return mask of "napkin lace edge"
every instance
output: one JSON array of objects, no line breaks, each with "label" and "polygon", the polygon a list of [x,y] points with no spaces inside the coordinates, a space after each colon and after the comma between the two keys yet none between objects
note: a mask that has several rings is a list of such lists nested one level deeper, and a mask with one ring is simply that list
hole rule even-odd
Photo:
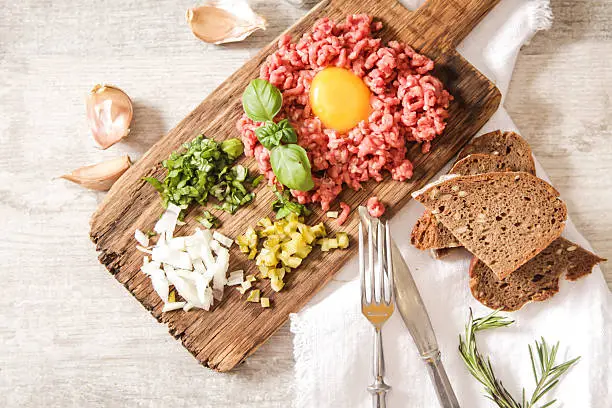
[{"label": "napkin lace edge", "polygon": [[547,30],[551,28],[553,20],[553,15],[550,3],[550,0],[532,0],[527,4],[528,10],[529,8],[528,19],[529,23],[533,29],[534,33],[541,30]]},{"label": "napkin lace edge", "polygon": [[[293,341],[294,373],[295,379],[293,384],[300,384],[300,392],[293,392],[294,397],[292,403],[293,408],[308,407],[308,396],[313,395],[311,389],[314,385],[312,369],[312,355],[310,346],[305,335],[309,330],[298,314],[292,313],[290,316],[290,331],[294,334]],[[304,384],[308,389],[304,390]]]}]

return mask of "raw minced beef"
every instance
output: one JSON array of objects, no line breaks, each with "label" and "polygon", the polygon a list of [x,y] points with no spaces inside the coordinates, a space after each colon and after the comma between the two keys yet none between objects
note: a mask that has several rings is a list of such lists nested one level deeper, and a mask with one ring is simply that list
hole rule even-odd
[{"label": "raw minced beef", "polygon": [[[335,23],[326,18],[320,20],[295,44],[287,34],[280,38],[277,51],[270,55],[260,69],[260,77],[267,80],[280,89],[283,95],[283,106],[276,120],[288,118],[298,133],[298,143],[307,150],[312,167],[315,187],[309,192],[291,191],[300,203],[319,202],[326,212],[345,184],[356,190],[361,187],[361,183],[373,179],[379,182],[383,180],[385,170],[389,172],[394,180],[403,181],[412,177],[413,165],[406,157],[408,142],[422,143],[422,152],[429,152],[431,140],[443,132],[448,114],[448,106],[452,98],[438,79],[430,74],[434,66],[433,60],[415,52],[411,47],[392,40],[385,46],[371,34],[382,28],[382,22],[374,22],[369,15],[350,15],[344,22]],[[373,109],[367,121],[362,121],[354,128],[343,134],[324,127],[322,123],[312,112],[309,103],[310,85],[314,75],[329,65],[348,69],[361,78],[371,91],[370,103]],[[255,157],[261,171],[272,185],[276,181],[270,164],[269,153],[258,141],[254,131],[260,125],[243,115],[237,125],[245,145],[245,155]]]},{"label": "raw minced beef", "polygon": [[384,213],[386,209],[385,207],[379,200],[376,196],[374,196],[369,198],[366,204],[366,207],[370,216],[377,218],[381,217]]}]

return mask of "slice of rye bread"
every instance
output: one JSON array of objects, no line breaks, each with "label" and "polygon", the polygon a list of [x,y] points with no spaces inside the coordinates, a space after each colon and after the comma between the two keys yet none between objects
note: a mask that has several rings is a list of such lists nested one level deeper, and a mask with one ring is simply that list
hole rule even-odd
[{"label": "slice of rye bread", "polygon": [[435,217],[428,209],[417,221],[411,233],[411,244],[417,248],[422,250],[431,249],[438,249],[460,247],[461,245],[449,230],[439,221]]},{"label": "slice of rye bread", "polygon": [[470,287],[473,297],[487,307],[507,311],[514,311],[519,309],[525,304],[532,301],[543,301],[555,295],[559,289],[559,277],[564,274],[567,280],[575,280],[591,273],[594,266],[605,260],[560,236],[541,252],[502,281],[481,261],[474,257],[470,266]]},{"label": "slice of rye bread", "polygon": [[567,212],[565,204],[559,199],[557,190],[544,181],[530,174],[522,172],[495,172],[469,176],[457,176],[434,183],[414,193],[413,197],[431,211],[465,248],[491,268],[500,280],[505,278],[540,252],[559,236],[564,229]]},{"label": "slice of rye bread", "polygon": [[497,130],[475,138],[468,144],[464,148],[458,155],[457,162],[466,157],[472,154],[487,154],[495,156],[502,156],[506,158],[507,163],[511,163],[515,171],[524,171],[535,174],[535,165],[530,147],[526,141],[519,135],[514,132]]},{"label": "slice of rye bread", "polygon": [[[422,216],[418,219],[411,233],[411,241],[412,245],[421,250],[451,248],[462,246],[449,230],[431,214],[431,212],[426,210]],[[510,171],[520,171],[533,172],[534,175],[536,171],[529,166],[522,168],[522,162],[514,162],[511,157],[500,156],[496,156],[485,154],[473,154],[464,158],[456,163],[449,172],[449,174],[470,175],[480,174],[489,172]],[[439,258],[445,255],[445,253],[434,253],[433,256]]]}]

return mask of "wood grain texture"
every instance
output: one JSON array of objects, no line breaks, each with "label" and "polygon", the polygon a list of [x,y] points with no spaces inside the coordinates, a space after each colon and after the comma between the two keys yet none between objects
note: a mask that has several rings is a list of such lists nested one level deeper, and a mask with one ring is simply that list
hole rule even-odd
[{"label": "wood grain texture", "polygon": [[[46,2],[0,0],[0,113],[0,263],[4,268],[0,295],[0,407],[126,407],[275,408],[288,406],[294,394],[292,336],[286,323],[259,350],[230,373],[222,375],[204,368],[150,316],[97,261],[95,250],[88,238],[88,220],[105,194],[93,193],[52,178],[75,168],[129,153],[135,160],[229,75],[317,3],[311,0],[302,9],[282,1],[252,0],[250,4],[270,21],[269,28],[248,38],[245,42],[218,47],[204,44],[194,38],[185,23],[185,11],[194,1],[159,0],[152,2],[130,0],[95,2],[54,1],[52,7]],[[520,52],[505,105],[568,205],[571,218],[600,255],[612,260],[612,192],[611,107],[612,9],[608,0],[551,0],[555,21],[550,31],[538,33]],[[129,138],[106,151],[96,150],[87,134],[83,102],[84,92],[102,80],[124,87],[136,103],[135,122]],[[612,285],[612,270],[606,262],[601,266],[608,282]]]},{"label": "wood grain texture", "polygon": [[[157,320],[168,325],[170,331],[202,364],[220,371],[230,370],[252,353],[286,321],[290,313],[298,311],[322,287],[327,283],[357,248],[353,245],[349,250],[332,252],[322,256],[318,249],[288,278],[286,289],[277,294],[270,290],[268,283],[261,283],[261,289],[272,298],[274,305],[271,309],[262,309],[244,301],[237,291],[227,289],[225,298],[209,312],[200,311],[160,313],[163,305],[146,276],[139,271],[143,255],[134,248],[133,232],[136,228],[150,230],[161,213],[156,191],[140,179],[145,175],[164,176],[159,163],[180,146],[200,133],[219,139],[238,136],[234,126],[242,112],[240,96],[250,80],[258,76],[259,67],[277,45],[273,41],[225,81],[167,135],[154,145],[113,187],[92,219],[91,237],[100,253],[100,260],[108,269]],[[413,178],[405,183],[370,183],[359,192],[346,191],[338,198],[355,208],[375,194],[389,207],[391,215],[408,201],[411,192],[419,188],[442,168],[483,125],[498,107],[501,95],[494,85],[451,48],[466,35],[498,1],[456,0],[452,2],[432,0],[413,14],[394,0],[371,1],[356,3],[345,0],[334,0],[320,4],[286,32],[297,38],[310,29],[314,22],[323,16],[338,20],[357,12],[367,13],[384,22],[384,29],[378,34],[385,41],[396,39],[411,45],[434,60],[436,64],[436,73],[455,98],[449,109],[449,120],[444,134],[434,140],[430,154],[422,155],[418,144],[411,145],[408,155],[415,167]],[[221,232],[232,237],[239,235],[263,217],[269,215],[273,195],[269,189],[261,188],[253,204],[233,216],[223,214]],[[242,269],[254,274],[256,267],[233,247],[233,263],[229,269]],[[186,217],[187,224],[178,230],[178,234],[188,233],[197,223],[193,220],[200,210],[194,207]],[[354,214],[342,228],[356,240],[357,218]],[[324,212],[317,211],[307,220],[313,224],[324,220]],[[256,165],[253,159],[244,160],[244,164],[254,169]],[[451,23],[462,29],[458,30],[449,29]]]}]

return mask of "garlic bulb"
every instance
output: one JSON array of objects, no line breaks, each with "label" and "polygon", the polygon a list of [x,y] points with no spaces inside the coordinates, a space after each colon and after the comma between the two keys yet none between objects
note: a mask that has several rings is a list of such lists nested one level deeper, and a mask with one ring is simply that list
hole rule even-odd
[{"label": "garlic bulb", "polygon": [[132,164],[128,155],[96,164],[79,168],[71,173],[60,177],[81,185],[89,189],[100,191],[107,191]]},{"label": "garlic bulb", "polygon": [[106,149],[119,141],[128,135],[130,125],[133,115],[133,108],[132,103],[128,95],[120,89],[114,86],[97,84],[87,96],[86,101],[88,123],[95,141],[102,149]]},{"label": "garlic bulb", "polygon": [[209,43],[218,44],[230,42],[235,42],[243,40],[256,30],[266,28],[266,20],[254,12],[245,0],[213,0],[209,1],[205,1],[204,4],[188,10],[186,17],[190,27],[195,36],[205,42]]}]

